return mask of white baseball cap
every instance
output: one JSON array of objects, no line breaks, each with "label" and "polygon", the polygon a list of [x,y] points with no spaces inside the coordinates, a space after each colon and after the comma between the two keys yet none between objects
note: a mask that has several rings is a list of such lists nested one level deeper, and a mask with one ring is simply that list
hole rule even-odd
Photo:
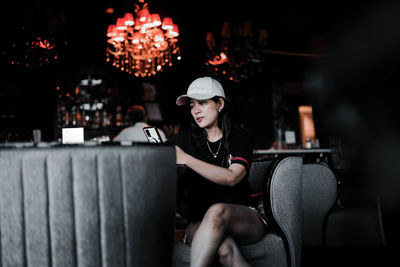
[{"label": "white baseball cap", "polygon": [[215,96],[219,96],[225,99],[225,94],[222,85],[216,80],[210,77],[202,77],[193,81],[189,86],[186,95],[182,95],[177,98],[176,103],[179,107],[188,103],[190,99],[202,100],[209,99]]}]

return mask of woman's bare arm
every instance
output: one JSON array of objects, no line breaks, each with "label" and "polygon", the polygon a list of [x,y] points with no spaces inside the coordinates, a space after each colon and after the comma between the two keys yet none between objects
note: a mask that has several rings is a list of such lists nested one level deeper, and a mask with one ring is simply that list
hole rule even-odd
[{"label": "woman's bare arm", "polygon": [[244,166],[240,164],[234,163],[228,168],[222,167],[212,164],[203,161],[193,157],[185,152],[177,146],[175,146],[176,152],[176,164],[184,164],[186,165],[205,178],[217,184],[229,186],[233,186],[240,182],[246,174],[246,170]]}]

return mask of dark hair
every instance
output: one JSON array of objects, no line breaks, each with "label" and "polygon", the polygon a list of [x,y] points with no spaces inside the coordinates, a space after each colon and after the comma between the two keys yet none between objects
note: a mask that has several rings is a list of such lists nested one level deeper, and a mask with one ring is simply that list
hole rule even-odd
[{"label": "dark hair", "polygon": [[144,107],[140,105],[134,105],[127,110],[127,114],[132,124],[133,125],[138,122],[145,122],[146,118],[146,114],[147,115]]},{"label": "dark hair", "polygon": [[[228,166],[229,157],[230,153],[230,145],[231,129],[230,106],[229,102],[227,99],[217,96],[210,99],[217,103],[222,99],[224,100],[224,108],[219,112],[218,117],[218,126],[222,131],[223,136],[222,138],[224,155],[223,162],[223,166]],[[207,135],[206,131],[198,126],[192,119],[191,126],[192,131],[192,135],[197,139],[198,139],[201,144],[205,143],[207,139]]]}]

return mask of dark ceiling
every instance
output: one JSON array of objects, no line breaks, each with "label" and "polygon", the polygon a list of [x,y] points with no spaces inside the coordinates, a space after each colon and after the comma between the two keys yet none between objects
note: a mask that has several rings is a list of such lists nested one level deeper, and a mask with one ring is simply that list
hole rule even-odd
[{"label": "dark ceiling", "polygon": [[[219,35],[223,22],[228,21],[238,26],[248,21],[252,23],[255,34],[259,28],[266,28],[268,32],[268,42],[270,49],[298,52],[313,52],[313,42],[316,38],[328,40],[339,30],[343,27],[343,24],[353,16],[355,11],[359,12],[360,8],[345,1],[322,1],[318,3],[299,1],[292,3],[288,1],[265,1],[252,0],[244,1],[231,0],[213,1],[208,0],[198,1],[175,1],[152,0],[148,1],[150,11],[160,13],[161,17],[171,16],[180,29],[180,44],[182,48],[182,57],[186,56],[192,60],[198,60],[198,52],[205,47],[205,33],[211,31]],[[64,59],[71,64],[100,64],[104,62],[106,41],[105,36],[108,24],[114,23],[117,17],[129,11],[133,12],[136,0],[104,0],[96,1],[92,0],[80,1],[75,0],[65,1],[35,0],[19,0],[10,2],[7,8],[1,9],[3,42],[13,42],[13,38],[22,28],[31,29],[39,34],[51,32],[57,36],[59,44],[59,49],[64,49]],[[114,7],[114,14],[105,14],[106,7]]]},{"label": "dark ceiling", "polygon": [[[201,53],[205,48],[205,35],[209,30],[219,36],[223,22],[227,21],[235,26],[239,26],[246,22],[252,22],[255,37],[261,27],[268,31],[268,48],[273,50],[306,53],[325,53],[327,48],[334,43],[339,35],[348,30],[349,27],[378,9],[387,6],[386,1],[347,1],[343,0],[313,1],[268,1],[250,0],[244,1],[228,0],[177,1],[149,0],[149,11],[159,13],[162,17],[171,16],[180,29],[180,43],[183,58],[188,61],[201,61]],[[3,56],[21,34],[22,29],[31,30],[38,34],[46,35],[50,33],[56,36],[59,49],[63,57],[59,58],[70,66],[100,64],[105,62],[106,31],[109,24],[114,23],[117,17],[134,10],[134,5],[139,0],[88,0],[84,1],[72,0],[51,1],[47,0],[18,0],[9,2],[0,9],[1,34],[0,47]],[[109,15],[104,11],[109,7],[114,8],[115,12]]]}]

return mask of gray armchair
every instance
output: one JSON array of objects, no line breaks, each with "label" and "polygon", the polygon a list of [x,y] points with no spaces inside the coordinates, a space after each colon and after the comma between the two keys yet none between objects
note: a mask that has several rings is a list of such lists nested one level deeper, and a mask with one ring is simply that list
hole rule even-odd
[{"label": "gray armchair", "polygon": [[105,267],[134,266],[169,266],[171,262],[175,210],[176,174],[175,153],[172,147],[164,146],[139,145],[128,147],[113,146],[99,147],[60,147],[46,148],[0,149],[0,266],[4,267],[15,266],[45,267],[47,266],[68,267],[81,266]]},{"label": "gray armchair", "polygon": [[321,163],[308,163],[303,165],[303,176],[302,199],[303,227],[303,247],[320,248],[324,247],[325,239],[325,227],[326,219],[337,198],[337,182],[334,174],[329,167]]},{"label": "gray armchair", "polygon": [[310,163],[303,166],[303,194],[302,198],[303,220],[303,245],[310,247],[334,247],[338,248],[343,247],[383,247],[386,245],[379,203],[374,207],[333,208],[337,197],[337,183],[335,175],[327,165],[320,163]]},{"label": "gray armchair", "polygon": [[[335,207],[335,203],[337,198],[337,181],[335,175],[327,165],[320,163],[309,163],[303,165],[303,186],[302,201],[303,223],[303,262],[309,266],[322,266],[326,265],[332,261],[337,265],[360,265],[369,266],[384,265],[383,260],[388,257],[379,251],[380,247],[384,251],[386,245],[382,219],[379,204],[375,207],[363,207],[341,208]],[[362,255],[356,256],[357,252]],[[351,257],[347,257],[350,252]]]},{"label": "gray armchair", "polygon": [[[253,267],[270,266],[301,266],[301,196],[302,174],[302,157],[287,157],[282,159],[278,159],[273,161],[254,161],[251,166],[249,179],[251,190],[255,193],[265,192],[266,196],[265,201],[266,212],[268,212],[269,221],[272,231],[266,234],[262,239],[255,243],[247,245],[239,246],[243,255]],[[190,258],[190,247],[182,243],[179,243],[174,246],[173,266],[189,266]]]}]

